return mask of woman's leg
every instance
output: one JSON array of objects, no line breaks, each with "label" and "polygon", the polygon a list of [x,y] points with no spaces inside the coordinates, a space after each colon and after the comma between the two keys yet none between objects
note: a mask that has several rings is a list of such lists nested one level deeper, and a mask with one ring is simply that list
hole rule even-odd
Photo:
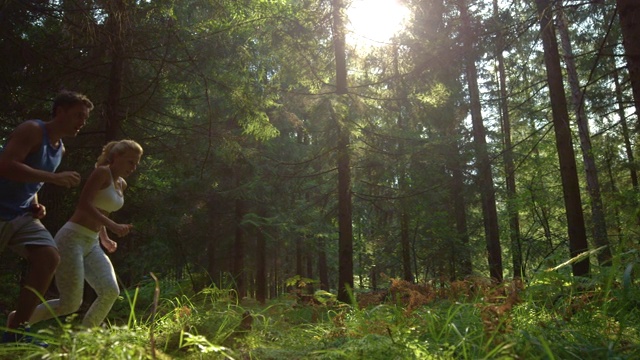
[{"label": "woman's leg", "polygon": [[85,278],[95,291],[98,296],[86,313],[82,324],[87,327],[95,327],[101,324],[108,314],[120,294],[114,269],[110,260],[98,244],[96,244],[85,258]]},{"label": "woman's leg", "polygon": [[31,324],[58,316],[69,314],[78,310],[82,302],[84,279],[83,249],[82,242],[78,240],[83,236],[71,230],[62,228],[57,234],[55,238],[60,256],[60,261],[55,276],[56,283],[61,298],[48,301],[44,304],[41,304],[36,307],[29,321]]}]

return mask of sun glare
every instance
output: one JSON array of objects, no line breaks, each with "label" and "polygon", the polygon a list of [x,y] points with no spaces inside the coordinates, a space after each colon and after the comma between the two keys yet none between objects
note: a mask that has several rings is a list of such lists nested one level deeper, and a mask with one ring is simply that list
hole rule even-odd
[{"label": "sun glare", "polygon": [[353,0],[347,10],[347,42],[354,45],[381,46],[387,44],[391,38],[401,30],[409,15],[409,10],[396,0]]}]

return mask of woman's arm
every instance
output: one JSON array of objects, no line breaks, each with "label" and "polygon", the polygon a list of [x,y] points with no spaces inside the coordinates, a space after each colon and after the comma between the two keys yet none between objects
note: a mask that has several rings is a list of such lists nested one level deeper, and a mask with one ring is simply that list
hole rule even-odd
[{"label": "woman's arm", "polygon": [[117,242],[109,238],[108,234],[105,227],[104,226],[100,228],[99,234],[100,242],[105,249],[106,249],[108,253],[114,253],[117,249]]}]

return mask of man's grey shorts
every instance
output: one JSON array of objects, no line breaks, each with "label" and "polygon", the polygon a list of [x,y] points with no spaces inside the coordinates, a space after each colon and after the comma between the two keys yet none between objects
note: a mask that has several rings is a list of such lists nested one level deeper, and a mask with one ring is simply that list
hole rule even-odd
[{"label": "man's grey shorts", "polygon": [[57,247],[51,234],[38,219],[33,218],[32,214],[25,214],[8,221],[0,220],[0,252],[7,246],[22,256],[26,256],[25,249],[25,245],[39,245]]}]

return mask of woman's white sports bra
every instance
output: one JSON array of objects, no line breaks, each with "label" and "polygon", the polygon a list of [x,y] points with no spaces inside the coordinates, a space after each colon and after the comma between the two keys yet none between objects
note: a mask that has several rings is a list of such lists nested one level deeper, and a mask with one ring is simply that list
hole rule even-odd
[{"label": "woman's white sports bra", "polygon": [[109,213],[119,210],[123,206],[124,202],[124,197],[120,194],[116,190],[112,175],[110,175],[111,182],[109,186],[105,188],[98,191],[95,196],[93,200],[93,205],[98,208]]}]

